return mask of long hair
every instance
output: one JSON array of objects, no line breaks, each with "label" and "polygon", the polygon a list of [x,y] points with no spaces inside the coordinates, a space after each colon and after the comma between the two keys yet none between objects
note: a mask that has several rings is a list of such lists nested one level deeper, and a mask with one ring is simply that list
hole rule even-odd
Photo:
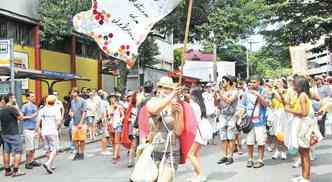
[{"label": "long hair", "polygon": [[299,94],[303,92],[307,94],[310,98],[311,93],[310,95],[310,84],[308,80],[309,79],[307,79],[303,76],[299,76],[297,77],[296,77],[295,81],[297,89],[297,90],[299,93]]},{"label": "long hair", "polygon": [[193,101],[198,104],[201,110],[201,116],[202,118],[206,118],[207,116],[206,112],[206,108],[202,94],[202,91],[197,89],[195,89],[191,91],[191,96]]},{"label": "long hair", "polygon": [[136,107],[137,101],[137,92],[134,92],[132,95],[131,100],[130,98],[130,103],[134,106],[132,107]]}]

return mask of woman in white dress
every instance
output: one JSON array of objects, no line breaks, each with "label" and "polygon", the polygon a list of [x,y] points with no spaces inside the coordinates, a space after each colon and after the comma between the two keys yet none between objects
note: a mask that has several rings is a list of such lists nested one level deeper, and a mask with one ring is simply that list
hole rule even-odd
[{"label": "woman in white dress", "polygon": [[207,179],[203,172],[202,165],[201,167],[200,154],[201,148],[202,146],[206,146],[208,142],[208,140],[212,138],[212,129],[211,125],[207,119],[206,114],[206,109],[202,95],[201,91],[199,90],[193,90],[190,95],[186,95],[186,101],[189,102],[192,107],[194,113],[198,122],[198,126],[194,143],[191,147],[188,157],[189,158],[191,162],[195,172],[195,176],[191,179],[188,181],[203,182],[207,180]]}]

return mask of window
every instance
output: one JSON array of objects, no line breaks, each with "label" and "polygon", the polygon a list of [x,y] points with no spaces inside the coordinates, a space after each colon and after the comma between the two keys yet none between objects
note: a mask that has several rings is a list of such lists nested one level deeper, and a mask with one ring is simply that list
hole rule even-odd
[{"label": "window", "polygon": [[4,17],[0,17],[0,38],[4,39],[7,38],[8,27],[7,22],[7,21],[2,18]]},{"label": "window", "polygon": [[80,42],[77,42],[76,47],[76,54],[80,56],[85,57],[96,59],[98,59],[99,53],[99,49],[98,45],[94,43],[88,44]]}]

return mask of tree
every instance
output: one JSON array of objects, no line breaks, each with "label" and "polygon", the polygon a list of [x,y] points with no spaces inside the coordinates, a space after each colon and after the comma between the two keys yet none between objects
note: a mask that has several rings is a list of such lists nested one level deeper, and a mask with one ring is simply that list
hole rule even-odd
[{"label": "tree", "polygon": [[138,53],[138,58],[140,63],[143,68],[146,66],[150,66],[156,63],[156,59],[155,56],[160,55],[158,46],[155,42],[155,38],[150,34],[145,40],[139,48]]},{"label": "tree", "polygon": [[[187,16],[188,5],[187,0],[183,0],[175,10],[155,25],[154,29],[159,31],[160,33],[165,35],[167,32],[172,31],[174,38],[174,42],[179,43],[183,42],[186,24]],[[214,0],[194,0],[193,2],[191,22],[190,27],[190,31],[189,40],[192,41],[197,40],[201,40],[202,36],[201,37],[201,32],[198,27],[202,25],[208,21],[209,11],[211,4]]]},{"label": "tree", "polygon": [[[217,0],[210,4],[208,17],[208,21],[201,26],[200,27],[201,34],[203,35],[204,39],[211,43],[215,43],[219,46],[222,46],[226,40],[237,40],[250,34],[254,32],[255,28],[259,26],[263,19],[267,10],[264,0],[258,0],[254,1],[250,0]],[[212,31],[214,33],[214,37],[210,37]]]},{"label": "tree", "polygon": [[182,63],[183,48],[176,48],[178,49],[174,49],[174,61],[173,66],[174,70],[179,69]]},{"label": "tree", "polygon": [[91,0],[39,0],[38,14],[41,18],[41,22],[42,30],[41,32],[42,42],[47,42],[53,44],[59,41],[65,40],[68,37],[74,32],[74,30],[72,22],[72,18],[78,13],[82,11],[90,9],[91,5]]},{"label": "tree", "polygon": [[278,25],[275,30],[269,32],[281,40],[291,45],[297,45],[301,43],[315,43],[319,40],[323,38],[325,39],[324,44],[316,48],[314,51],[319,51],[328,49],[332,50],[332,0],[320,0],[300,1],[278,0],[269,0],[271,13],[268,23],[272,24],[277,23]]},{"label": "tree", "polygon": [[260,50],[254,53],[251,53],[249,57],[251,68],[251,74],[257,74],[262,76],[266,78],[277,78],[284,75],[289,75],[291,70],[290,67],[290,61],[288,48],[283,46],[276,46],[272,44],[268,44],[265,46]]}]

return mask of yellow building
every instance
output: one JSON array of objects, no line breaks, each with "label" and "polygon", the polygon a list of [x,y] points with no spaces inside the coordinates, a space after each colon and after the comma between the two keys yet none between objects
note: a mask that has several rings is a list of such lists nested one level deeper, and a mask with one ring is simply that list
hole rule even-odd
[{"label": "yellow building", "polygon": [[[77,41],[74,35],[70,40],[64,41],[57,47],[49,47],[46,45],[40,45],[40,32],[39,19],[35,8],[37,7],[38,0],[26,1],[22,2],[22,1],[13,0],[11,1],[4,1],[0,10],[0,39],[13,39],[15,43],[15,61],[22,65],[28,69],[45,70],[69,73],[76,74],[84,77],[90,79],[90,81],[74,81],[62,82],[55,84],[54,89],[60,93],[61,98],[69,92],[72,87],[76,87],[80,88],[85,87],[93,89],[101,88],[101,66],[96,58],[99,56],[99,49],[93,45],[86,45]],[[39,81],[30,80],[23,83],[25,83],[22,89],[32,91],[36,93],[38,99],[48,94],[47,84]],[[16,6],[18,2],[21,6]]]}]

